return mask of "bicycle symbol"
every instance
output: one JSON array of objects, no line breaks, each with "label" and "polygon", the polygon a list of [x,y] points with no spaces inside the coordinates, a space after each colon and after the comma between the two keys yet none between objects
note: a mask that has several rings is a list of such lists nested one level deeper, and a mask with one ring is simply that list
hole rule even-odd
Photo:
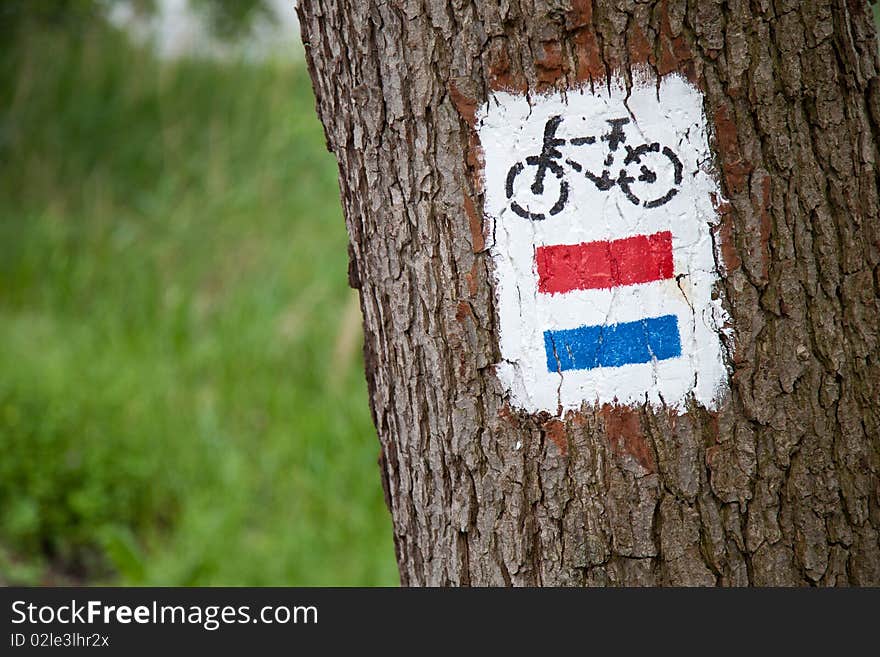
[{"label": "bicycle symbol", "polygon": [[[596,144],[595,136],[577,137],[568,140],[557,137],[556,133],[562,121],[562,116],[553,116],[545,123],[542,149],[539,155],[533,155],[513,165],[507,174],[505,189],[512,210],[521,217],[537,221],[559,213],[567,203],[570,189],[563,163],[576,172],[582,173],[601,191],[610,191],[616,184],[631,203],[650,209],[664,205],[675,196],[682,181],[683,166],[677,155],[667,146],[662,146],[658,143],[644,143],[634,147],[626,145],[627,137],[623,127],[631,121],[627,118],[606,120],[610,127],[609,132],[599,137],[600,141],[608,143],[602,171],[598,175],[581,164],[564,156],[559,149],[567,144],[578,147]],[[534,168],[534,177],[526,178],[526,191],[539,198],[549,193],[552,198],[540,198],[538,204],[542,210],[555,198],[553,205],[546,211],[531,211],[528,204],[524,207],[514,195],[523,192],[515,185],[517,178],[528,168]],[[625,153],[618,175],[611,176],[621,144],[625,146]],[[549,173],[558,180],[558,193],[548,192],[545,185]]]}]

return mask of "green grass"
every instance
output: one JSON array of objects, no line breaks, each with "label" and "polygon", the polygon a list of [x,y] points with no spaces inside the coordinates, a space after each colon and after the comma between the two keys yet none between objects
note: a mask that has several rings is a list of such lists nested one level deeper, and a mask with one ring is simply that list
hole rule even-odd
[{"label": "green grass", "polygon": [[171,585],[368,585],[397,583],[388,513],[384,506],[376,463],[378,445],[370,419],[362,370],[360,323],[355,294],[346,287],[346,237],[338,199],[335,164],[326,151],[306,71],[300,64],[159,63],[112,32],[100,28],[74,38],[59,32],[33,31],[0,58],[0,583],[78,582]]}]

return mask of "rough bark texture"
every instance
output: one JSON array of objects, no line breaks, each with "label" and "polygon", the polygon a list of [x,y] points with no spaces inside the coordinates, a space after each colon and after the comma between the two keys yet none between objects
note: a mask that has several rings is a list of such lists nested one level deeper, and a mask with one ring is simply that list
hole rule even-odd
[{"label": "rough bark texture", "polygon": [[[871,12],[865,0],[314,0],[299,0],[302,31],[328,145],[338,159],[343,203],[351,242],[350,283],[359,288],[364,319],[366,371],[403,585],[879,585],[880,575],[880,210],[877,161],[880,138],[880,67]],[[655,412],[648,408],[586,408],[560,418],[511,411],[492,369],[499,359],[491,271],[482,231],[480,155],[473,114],[494,88],[534,91],[601,83],[609,72],[629,73],[636,65],[685,75],[703,91],[725,203],[719,238],[726,266],[722,288],[735,338],[730,350],[731,392],[720,411]]]}]

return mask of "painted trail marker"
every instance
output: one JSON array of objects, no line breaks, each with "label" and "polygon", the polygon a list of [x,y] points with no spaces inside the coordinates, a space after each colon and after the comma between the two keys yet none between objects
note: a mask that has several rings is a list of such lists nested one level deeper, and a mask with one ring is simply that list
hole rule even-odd
[{"label": "painted trail marker", "polygon": [[711,230],[718,217],[711,197],[721,192],[707,169],[710,159],[701,92],[680,77],[666,77],[658,86],[653,82],[635,83],[628,96],[621,79],[594,91],[585,89],[534,97],[496,92],[478,114],[478,130],[485,159],[485,212],[492,224],[492,254],[499,314],[502,361],[496,369],[515,406],[534,412],[580,408],[582,403],[651,404],[679,407],[691,396],[708,408],[716,406],[728,383],[720,337],[727,318],[719,300],[711,298],[718,275]]}]

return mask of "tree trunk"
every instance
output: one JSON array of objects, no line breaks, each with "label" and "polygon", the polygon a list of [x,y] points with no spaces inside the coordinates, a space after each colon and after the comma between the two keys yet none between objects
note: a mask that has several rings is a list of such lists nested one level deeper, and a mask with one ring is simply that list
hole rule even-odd
[{"label": "tree trunk", "polygon": [[[880,181],[876,164],[880,139],[880,62],[871,12],[866,0],[479,0],[300,0],[298,10],[319,114],[339,165],[341,194],[350,240],[350,282],[359,290],[364,321],[366,373],[402,584],[411,585],[880,585]],[[698,91],[711,151],[707,176],[718,186],[711,217],[701,225],[716,241],[713,296],[727,320],[710,339],[722,346],[724,390],[715,404],[690,393],[680,405],[654,398],[624,403],[600,399],[545,409],[521,403],[499,368],[506,357],[499,333],[507,330],[499,305],[505,284],[495,220],[487,174],[491,156],[479,132],[500,90],[538,104],[556,92],[599,94],[615,83],[625,85],[622,103],[648,76],[654,85],[677,78]]]}]

